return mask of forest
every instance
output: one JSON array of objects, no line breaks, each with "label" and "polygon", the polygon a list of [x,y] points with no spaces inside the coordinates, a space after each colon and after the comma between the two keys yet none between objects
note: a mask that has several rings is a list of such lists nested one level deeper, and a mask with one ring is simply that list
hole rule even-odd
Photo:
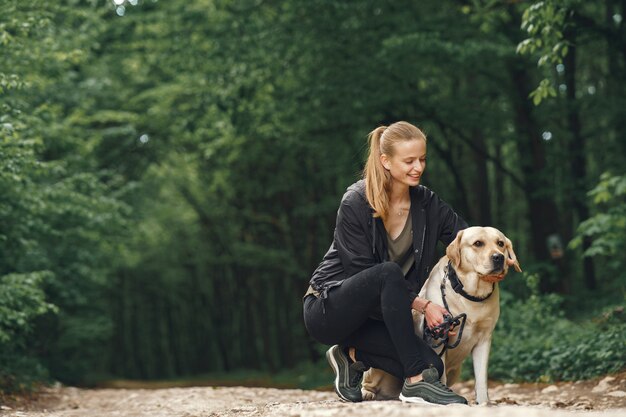
[{"label": "forest", "polygon": [[17,391],[53,381],[88,386],[115,379],[159,380],[284,375],[297,386],[309,388],[329,382],[323,352],[327,348],[308,337],[302,318],[302,299],[312,272],[331,243],[338,204],[346,188],[361,176],[370,130],[403,119],[420,127],[428,137],[428,166],[422,183],[448,202],[471,225],[493,225],[511,238],[524,272],[511,274],[501,285],[502,313],[494,339],[489,377],[514,381],[576,380],[619,371],[626,367],[626,28],[626,0],[62,0],[0,0],[0,391]]}]

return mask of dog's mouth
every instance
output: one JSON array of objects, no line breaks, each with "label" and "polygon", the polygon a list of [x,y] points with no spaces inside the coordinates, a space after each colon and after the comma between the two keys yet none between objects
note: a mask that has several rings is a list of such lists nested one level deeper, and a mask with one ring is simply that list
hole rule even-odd
[{"label": "dog's mouth", "polygon": [[502,269],[498,270],[494,270],[492,271],[487,274],[481,274],[480,277],[481,280],[492,283],[496,283],[501,281],[505,278],[506,274],[506,271]]}]

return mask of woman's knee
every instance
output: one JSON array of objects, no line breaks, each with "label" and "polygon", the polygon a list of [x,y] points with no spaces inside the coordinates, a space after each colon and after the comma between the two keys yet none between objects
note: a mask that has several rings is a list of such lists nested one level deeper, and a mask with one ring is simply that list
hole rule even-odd
[{"label": "woman's knee", "polygon": [[385,276],[385,278],[390,279],[398,278],[404,280],[404,275],[401,268],[397,263],[393,262],[385,262],[381,264],[381,275]]},{"label": "woman's knee", "polygon": [[384,262],[374,266],[369,269],[362,272],[358,278],[358,282],[372,284],[381,287],[389,282],[404,282],[404,276],[399,265],[393,262]]},{"label": "woman's knee", "polygon": [[399,265],[394,262],[384,262],[381,266],[380,276],[383,285],[394,284],[399,284],[403,287],[406,287],[405,277]]}]

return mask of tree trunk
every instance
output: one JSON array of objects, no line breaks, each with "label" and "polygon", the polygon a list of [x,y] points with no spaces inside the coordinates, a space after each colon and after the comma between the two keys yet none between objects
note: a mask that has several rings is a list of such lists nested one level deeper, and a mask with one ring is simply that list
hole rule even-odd
[{"label": "tree trunk", "polygon": [[487,167],[487,161],[484,156],[487,152],[484,136],[480,131],[476,130],[472,132],[473,141],[480,150],[480,151],[471,150],[474,161],[475,173],[474,171],[475,178],[473,182],[471,191],[474,196],[473,203],[470,207],[473,209],[473,218],[477,221],[479,225],[484,226],[492,225],[493,220],[491,213],[491,201],[488,172]]},{"label": "tree trunk", "polygon": [[[494,186],[492,194],[492,199],[490,202],[492,209],[492,220],[493,224],[497,227],[501,227],[501,225],[504,225],[504,219],[499,208],[499,202],[504,196],[504,175],[501,175],[496,172],[494,176]],[[495,146],[494,156],[500,160],[502,156],[502,152],[500,143],[497,143]],[[497,169],[495,165],[493,169]]]},{"label": "tree trunk", "polygon": [[458,203],[455,206],[455,210],[470,223],[474,223],[469,221],[468,216],[471,218],[472,214],[466,189],[463,183],[461,175],[458,169],[458,166],[455,162],[451,148],[445,148],[436,140],[429,141],[429,146],[433,146],[445,164],[453,179],[457,193],[455,197]]},{"label": "tree trunk", "polygon": [[[532,104],[528,97],[531,90],[527,72],[522,63],[516,60],[509,63],[509,69],[512,81],[511,91],[515,94],[512,98],[515,110],[514,123],[520,139],[517,143],[520,156],[530,152],[530,157],[520,157],[520,161],[525,178],[525,194],[527,198],[531,231],[533,253],[536,260],[550,263],[556,268],[558,277],[563,275],[563,264],[559,262],[554,262],[549,256],[547,245],[548,236],[559,233],[559,218],[556,204],[550,196],[552,194],[547,185],[546,158],[542,136],[532,111]],[[556,277],[550,277],[546,272],[541,275],[540,288],[541,292],[554,292],[560,289]]]},{"label": "tree trunk", "polygon": [[[585,140],[583,136],[579,111],[576,95],[576,60],[577,52],[575,32],[570,29],[565,31],[564,36],[569,43],[569,52],[564,60],[565,70],[567,113],[567,123],[571,136],[569,140],[570,170],[573,189],[571,193],[571,205],[578,217],[578,222],[589,218],[589,210],[586,204],[586,192],[588,185],[586,181],[587,175],[587,165],[585,155]],[[583,257],[583,271],[585,284],[588,289],[596,289],[596,282],[593,263],[593,259],[589,257]],[[583,252],[591,246],[592,240],[586,236],[583,240]],[[567,241],[571,238],[572,225],[567,225],[566,234]],[[568,277],[562,277],[567,282]]]}]

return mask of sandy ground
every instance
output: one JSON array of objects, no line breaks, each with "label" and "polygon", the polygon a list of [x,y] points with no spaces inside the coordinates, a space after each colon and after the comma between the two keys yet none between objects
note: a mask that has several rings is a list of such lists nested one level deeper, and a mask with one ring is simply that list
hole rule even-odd
[{"label": "sandy ground", "polygon": [[[0,404],[0,416],[15,417],[58,417],[91,416],[95,417],[122,416],[136,417],[145,416],[207,417],[254,416],[304,417],[359,416],[405,416],[436,417],[445,411],[448,417],[574,417],[583,415],[587,417],[626,417],[626,372],[593,380],[554,384],[511,384],[491,383],[489,392],[493,404],[488,406],[469,406],[454,405],[443,407],[404,404],[398,401],[377,401],[354,404],[339,401],[334,392],[285,389],[239,387],[199,387],[156,389],[81,389],[69,387],[57,387],[44,390],[40,395],[27,401]],[[454,390],[473,400],[473,390],[472,381],[454,385]]]}]

